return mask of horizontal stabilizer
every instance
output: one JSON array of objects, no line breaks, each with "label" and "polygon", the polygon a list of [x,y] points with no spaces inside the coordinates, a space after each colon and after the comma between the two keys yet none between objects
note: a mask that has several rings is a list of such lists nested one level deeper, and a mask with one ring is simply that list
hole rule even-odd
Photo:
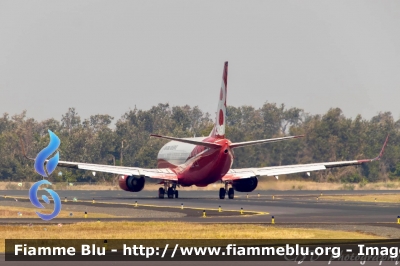
[{"label": "horizontal stabilizer", "polygon": [[276,142],[285,140],[297,138],[304,137],[303,135],[298,135],[300,136],[293,136],[277,138],[267,139],[251,141],[243,142],[232,143],[229,147],[234,148],[246,146],[259,144]]},{"label": "horizontal stabilizer", "polygon": [[204,142],[191,139],[179,138],[172,137],[166,136],[164,136],[152,134],[150,136],[154,137],[167,139],[190,144],[204,146],[210,148],[220,148],[221,146],[217,144],[213,143]]}]

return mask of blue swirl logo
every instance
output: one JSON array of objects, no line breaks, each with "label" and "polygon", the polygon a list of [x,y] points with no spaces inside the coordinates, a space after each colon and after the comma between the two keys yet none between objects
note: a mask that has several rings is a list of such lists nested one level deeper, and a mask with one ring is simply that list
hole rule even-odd
[{"label": "blue swirl logo", "polygon": [[44,166],[46,161],[46,160],[50,155],[56,151],[60,144],[60,140],[52,131],[48,130],[50,137],[50,142],[48,146],[41,151],[40,151],[35,160],[35,164],[34,165],[36,172],[43,176],[44,177],[48,177],[55,169],[59,161],[59,152],[56,153],[55,156],[48,160],[47,164],[46,165],[46,170]]},{"label": "blue swirl logo", "polygon": [[[60,213],[61,209],[61,201],[59,196],[57,193],[50,189],[45,188],[46,191],[50,194],[53,199],[54,203],[54,211],[50,214],[43,214],[39,212],[35,213],[43,220],[51,220],[57,216]],[[44,206],[40,203],[38,199],[37,192],[39,188],[42,184],[46,184],[51,185],[51,183],[47,180],[42,180],[32,185],[32,186],[29,191],[29,197],[31,202],[35,207],[40,208],[44,208]],[[50,202],[49,198],[46,195],[42,195],[42,198],[48,205]]]},{"label": "blue swirl logo", "polygon": [[[59,161],[59,151],[51,158],[46,163],[46,159],[53,153],[57,150],[60,144],[60,140],[52,131],[48,130],[50,137],[50,142],[48,146],[41,151],[40,151],[35,160],[34,166],[37,173],[38,173],[44,177],[48,177],[55,169]],[[51,220],[59,214],[61,210],[61,201],[59,196],[57,193],[50,189],[45,188],[52,198],[54,202],[54,211],[50,214],[43,214],[37,211],[36,213],[41,219],[46,220]],[[32,185],[29,191],[29,197],[31,202],[35,207],[40,208],[45,208],[39,201],[37,194],[39,187],[44,184],[51,185],[51,183],[47,180],[42,180]],[[42,195],[42,198],[45,203],[49,204],[50,202],[49,198],[45,195]]]}]

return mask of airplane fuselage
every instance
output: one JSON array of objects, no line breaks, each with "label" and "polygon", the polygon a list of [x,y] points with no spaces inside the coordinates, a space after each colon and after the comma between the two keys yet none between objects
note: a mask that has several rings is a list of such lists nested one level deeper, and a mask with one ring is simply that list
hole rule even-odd
[{"label": "airplane fuselage", "polygon": [[175,141],[171,141],[162,147],[158,154],[157,159],[158,168],[169,168],[177,174],[179,184],[183,186],[189,186],[194,185],[202,187],[218,181],[228,172],[232,165],[234,156],[232,151],[229,147],[230,141],[227,139],[221,139],[210,137],[199,137],[197,138],[187,138],[190,139],[219,144],[221,148],[211,148]]}]

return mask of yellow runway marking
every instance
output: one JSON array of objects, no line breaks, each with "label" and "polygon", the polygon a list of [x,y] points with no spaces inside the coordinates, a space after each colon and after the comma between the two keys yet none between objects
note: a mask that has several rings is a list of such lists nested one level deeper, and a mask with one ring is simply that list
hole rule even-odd
[{"label": "yellow runway marking", "polygon": [[[181,209],[181,206],[172,206],[156,205],[146,204],[132,203],[134,204],[128,203],[109,202],[105,202],[95,201],[97,202],[83,200],[79,200],[74,203],[92,203],[92,205],[101,204],[117,205],[121,205],[139,207],[145,207],[164,208]],[[238,210],[224,210],[221,212],[234,212],[238,213],[238,216],[245,217],[243,216],[264,215],[269,214],[268,212],[250,211],[243,211],[243,215],[240,215],[241,211],[240,209]],[[203,210],[214,211],[219,212],[219,208],[207,208],[189,207],[185,206],[185,209],[198,210]],[[7,197],[11,198],[24,199],[30,199],[26,197],[15,196],[11,196],[7,195]]]}]

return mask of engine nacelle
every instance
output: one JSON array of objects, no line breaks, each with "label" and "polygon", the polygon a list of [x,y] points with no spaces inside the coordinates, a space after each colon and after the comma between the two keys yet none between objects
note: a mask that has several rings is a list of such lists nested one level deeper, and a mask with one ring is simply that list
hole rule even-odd
[{"label": "engine nacelle", "polygon": [[235,191],[242,192],[250,192],[254,190],[257,186],[258,184],[258,180],[256,176],[253,177],[239,180],[236,180],[232,182],[232,186]]},{"label": "engine nacelle", "polygon": [[134,192],[138,192],[142,190],[144,188],[145,182],[145,177],[143,176],[123,176],[119,178],[119,184],[120,188],[126,191]]}]

